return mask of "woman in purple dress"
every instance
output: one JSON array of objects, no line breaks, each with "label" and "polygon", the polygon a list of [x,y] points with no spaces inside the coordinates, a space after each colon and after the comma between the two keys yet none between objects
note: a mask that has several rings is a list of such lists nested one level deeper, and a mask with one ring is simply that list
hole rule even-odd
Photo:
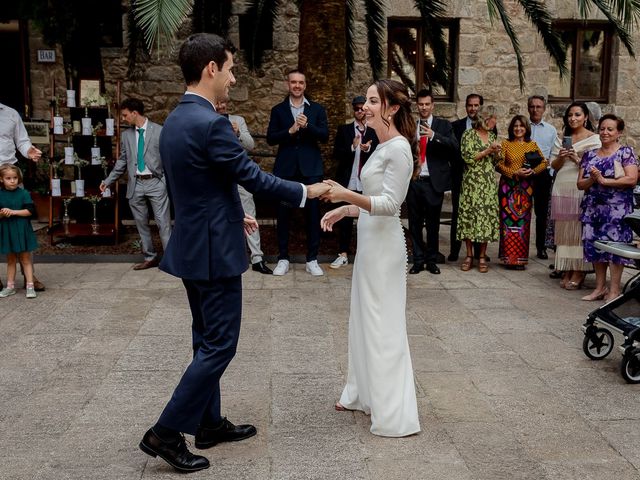
[{"label": "woman in purple dress", "polygon": [[[630,261],[614,254],[597,251],[594,245],[595,240],[613,241],[629,243],[632,241],[632,231],[622,220],[625,216],[633,211],[633,189],[637,182],[638,172],[636,157],[632,148],[620,145],[619,140],[624,129],[624,120],[612,114],[608,114],[601,117],[598,128],[601,142],[601,148],[585,152],[581,161],[577,187],[585,192],[582,202],[582,212],[584,256],[585,261],[593,263],[596,275],[596,287],[592,293],[581,300],[590,301],[606,299],[608,301],[621,294],[621,278],[624,267]],[[606,287],[607,266],[611,273],[610,288]]]}]

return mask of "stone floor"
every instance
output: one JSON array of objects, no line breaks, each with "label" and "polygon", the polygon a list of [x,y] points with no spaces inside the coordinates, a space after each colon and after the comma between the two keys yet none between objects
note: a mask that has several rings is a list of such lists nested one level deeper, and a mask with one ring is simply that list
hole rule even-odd
[{"label": "stone floor", "polygon": [[[404,439],[378,438],[369,433],[369,418],[359,413],[336,413],[332,407],[342,388],[346,370],[348,306],[351,266],[336,271],[326,268],[324,277],[310,277],[298,263],[284,278],[246,272],[242,333],[238,353],[223,379],[223,411],[233,422],[253,422],[259,435],[241,443],[220,445],[204,452],[213,466],[188,478],[245,479],[395,479],[492,480],[533,479],[628,480],[640,478],[640,386],[627,385],[618,373],[620,356],[617,350],[601,362],[590,361],[582,352],[581,324],[594,304],[579,301],[586,291],[563,291],[548,276],[547,263],[532,259],[526,271],[510,271],[493,264],[488,274],[460,271],[459,264],[445,264],[439,277],[425,272],[408,277],[408,326],[423,432]],[[154,422],[190,358],[189,310],[180,281],[157,270],[133,271],[130,264],[39,264],[38,275],[49,287],[35,300],[26,301],[23,291],[0,302],[0,479],[150,479],[183,478],[161,461],[144,455],[136,446],[147,427]]]}]

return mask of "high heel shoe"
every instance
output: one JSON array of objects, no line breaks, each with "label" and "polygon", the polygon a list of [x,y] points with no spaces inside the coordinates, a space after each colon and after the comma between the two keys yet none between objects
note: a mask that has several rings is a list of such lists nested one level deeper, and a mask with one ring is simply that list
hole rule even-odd
[{"label": "high heel shoe", "polygon": [[599,293],[592,292],[590,295],[585,296],[580,299],[583,301],[596,301],[603,300],[608,293],[609,293],[607,288],[606,288]]},{"label": "high heel shoe", "polygon": [[339,412],[348,411],[354,411],[351,409],[349,409],[343,406],[341,403],[337,402],[336,403],[334,407],[336,411],[341,411]]},{"label": "high heel shoe", "polygon": [[581,289],[584,281],[584,278],[578,282],[572,281],[570,281],[566,283],[564,288],[567,290],[576,290]]}]

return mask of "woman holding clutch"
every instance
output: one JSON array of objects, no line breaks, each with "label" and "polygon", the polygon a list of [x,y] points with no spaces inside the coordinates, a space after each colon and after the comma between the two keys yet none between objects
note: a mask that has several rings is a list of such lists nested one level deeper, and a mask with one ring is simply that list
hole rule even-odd
[{"label": "woman holding clutch", "polygon": [[500,260],[505,266],[523,269],[528,262],[532,198],[533,191],[532,182],[532,176],[541,172],[546,168],[547,162],[536,142],[531,140],[531,127],[528,119],[522,115],[515,115],[508,126],[508,140],[502,141],[502,158],[498,163],[496,168],[501,175],[498,191],[500,218],[500,232],[499,255]]}]

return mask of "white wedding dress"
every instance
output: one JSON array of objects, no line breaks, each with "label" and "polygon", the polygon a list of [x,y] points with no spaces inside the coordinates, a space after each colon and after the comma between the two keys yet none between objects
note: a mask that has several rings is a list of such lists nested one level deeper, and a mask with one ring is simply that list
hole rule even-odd
[{"label": "white wedding dress", "polygon": [[399,216],[401,205],[406,195],[413,168],[413,162],[409,143],[404,137],[398,136],[380,144],[362,169],[361,178],[364,195],[371,197],[371,213],[361,209],[357,229],[357,251],[353,271],[349,325],[348,380],[339,401],[346,409],[359,410],[371,415],[371,432],[377,435],[395,437],[410,435],[420,431],[413,372],[406,329],[406,273],[407,257],[405,240]]}]

